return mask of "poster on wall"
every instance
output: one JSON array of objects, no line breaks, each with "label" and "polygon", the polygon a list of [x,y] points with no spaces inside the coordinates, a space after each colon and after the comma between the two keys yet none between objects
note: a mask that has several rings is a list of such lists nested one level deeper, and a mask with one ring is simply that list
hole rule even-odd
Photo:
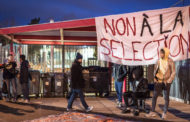
[{"label": "poster on wall", "polygon": [[95,18],[96,23],[96,27],[98,46],[98,59],[101,60],[119,64],[130,65],[147,65],[156,63],[159,57],[159,49],[166,47],[170,49],[170,57],[175,61],[184,60],[190,57],[190,34],[189,30],[190,24],[190,5],[185,7],[177,7],[162,9],[130,13],[98,17]]}]

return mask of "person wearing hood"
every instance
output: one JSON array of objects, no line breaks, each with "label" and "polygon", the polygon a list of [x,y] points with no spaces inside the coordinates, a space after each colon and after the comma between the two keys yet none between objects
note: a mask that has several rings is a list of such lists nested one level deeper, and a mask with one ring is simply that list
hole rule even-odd
[{"label": "person wearing hood", "polygon": [[71,95],[68,102],[67,111],[70,111],[72,109],[72,105],[74,101],[76,94],[78,94],[80,98],[81,102],[84,107],[86,111],[87,112],[92,111],[93,107],[91,106],[90,108],[87,104],[84,98],[84,95],[82,89],[85,88],[85,81],[83,77],[82,71],[82,67],[81,65],[83,56],[79,53],[77,53],[76,58],[73,64],[72,63],[71,72]]},{"label": "person wearing hood", "polygon": [[126,78],[127,73],[126,66],[118,64],[114,64],[113,67],[113,71],[112,75],[115,82],[115,87],[117,95],[117,102],[116,100],[117,104],[117,107],[121,107],[122,101],[122,95],[123,83],[125,76]]},{"label": "person wearing hood", "polygon": [[[129,113],[130,111],[128,100],[128,98],[132,98],[133,102],[133,104],[136,108],[134,109],[138,109],[137,99],[140,98],[144,97],[142,96],[146,97],[148,90],[148,81],[147,79],[143,77],[143,71],[142,71],[137,68],[133,70],[132,75],[133,79],[131,89],[132,91],[125,92],[123,95],[124,100],[125,102],[125,106],[123,110],[122,109],[122,113]],[[135,113],[133,114],[138,115],[139,111],[140,110],[134,110]],[[140,101],[141,103],[143,102],[141,101]]]},{"label": "person wearing hood", "polygon": [[133,91],[135,81],[136,82],[133,76],[135,72],[135,76],[138,77],[139,77],[143,76],[144,70],[143,71],[143,66],[129,66],[128,69],[128,85],[129,85],[128,89],[129,91],[132,90]]},{"label": "person wearing hood", "polygon": [[152,100],[152,112],[151,112],[146,116],[148,117],[152,117],[156,116],[155,110],[156,104],[157,99],[160,93],[163,91],[163,95],[165,100],[164,111],[162,115],[162,119],[166,119],[166,114],[168,110],[169,102],[169,98],[170,88],[173,81],[175,77],[176,72],[175,69],[175,65],[174,61],[170,58],[169,57],[170,52],[168,48],[164,48],[160,50],[160,58],[155,65],[154,70],[154,92]]}]

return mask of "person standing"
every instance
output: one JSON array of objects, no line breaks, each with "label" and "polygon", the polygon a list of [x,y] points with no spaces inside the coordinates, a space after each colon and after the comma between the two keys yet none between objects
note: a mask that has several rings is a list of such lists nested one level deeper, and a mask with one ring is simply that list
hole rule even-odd
[{"label": "person standing", "polygon": [[151,112],[146,116],[148,117],[152,117],[156,116],[155,110],[156,104],[157,99],[159,94],[163,91],[163,95],[165,100],[164,111],[162,115],[162,119],[166,119],[166,114],[168,110],[169,102],[169,98],[170,88],[173,81],[175,77],[176,72],[175,69],[175,65],[174,61],[170,58],[169,57],[170,52],[168,48],[164,48],[160,50],[160,58],[157,62],[154,68],[154,77],[155,75],[154,82],[154,92],[152,100],[152,112]]},{"label": "person standing", "polygon": [[72,109],[72,105],[75,98],[76,94],[78,94],[82,103],[82,104],[84,107],[86,111],[87,112],[91,111],[93,109],[92,105],[90,108],[87,104],[84,98],[83,92],[82,90],[85,86],[85,81],[83,77],[82,71],[82,67],[81,65],[83,56],[79,53],[77,53],[76,58],[73,64],[72,63],[71,72],[71,95],[68,102],[67,111],[70,111]]},{"label": "person standing", "polygon": [[22,90],[24,102],[27,103],[29,103],[29,62],[25,59],[25,55],[20,55],[20,63],[21,61],[20,70],[20,82]]},{"label": "person standing", "polygon": [[5,80],[7,87],[8,94],[7,99],[7,101],[11,101],[11,94],[10,85],[12,85],[13,97],[13,102],[16,102],[17,93],[16,82],[16,77],[17,73],[18,73],[16,69],[17,65],[15,61],[14,62],[14,58],[12,54],[9,54],[8,57],[8,62],[5,63],[3,67],[4,67],[3,70],[3,79]]},{"label": "person standing", "polygon": [[125,76],[126,78],[127,73],[126,66],[118,64],[114,64],[113,67],[113,74],[112,72],[113,79],[115,82],[115,88],[117,95],[117,101],[116,99],[117,103],[117,107],[120,107],[118,108],[122,107],[122,95],[123,83]]}]

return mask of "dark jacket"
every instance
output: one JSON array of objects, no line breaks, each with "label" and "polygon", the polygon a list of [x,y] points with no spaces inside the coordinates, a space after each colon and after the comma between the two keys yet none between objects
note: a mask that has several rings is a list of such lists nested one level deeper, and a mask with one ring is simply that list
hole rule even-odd
[{"label": "dark jacket", "polygon": [[[16,77],[16,67],[17,65],[15,61],[13,61],[7,64],[4,64],[3,67],[3,79],[11,79]],[[12,67],[10,69],[7,67]]]},{"label": "dark jacket", "polygon": [[77,61],[76,61],[72,64],[71,71],[71,88],[76,89],[81,89],[85,87],[85,81],[83,77],[82,71],[82,67],[80,63]]},{"label": "dark jacket", "polygon": [[[143,72],[142,68],[138,67],[135,69],[134,69],[132,74],[136,75],[135,76],[135,78],[133,82],[132,80],[132,85],[135,90],[134,92],[144,92],[148,91],[148,80],[143,77]],[[135,83],[138,81],[139,82],[137,86],[135,86]]]},{"label": "dark jacket", "polygon": [[113,74],[112,75],[115,81],[119,81],[122,82],[126,76],[127,74],[126,66],[117,64],[114,64],[113,69]]},{"label": "dark jacket", "polygon": [[129,66],[128,73],[129,80],[130,82],[133,81],[134,81],[134,79],[132,75],[134,71],[136,75],[136,77],[141,78],[143,74],[143,67],[141,66]]},{"label": "dark jacket", "polygon": [[20,72],[20,82],[21,84],[26,83],[28,83],[29,77],[29,62],[26,60],[21,63]]},{"label": "dark jacket", "polygon": [[139,80],[139,84],[137,85],[136,92],[147,92],[148,90],[148,80],[144,78],[142,78]]}]

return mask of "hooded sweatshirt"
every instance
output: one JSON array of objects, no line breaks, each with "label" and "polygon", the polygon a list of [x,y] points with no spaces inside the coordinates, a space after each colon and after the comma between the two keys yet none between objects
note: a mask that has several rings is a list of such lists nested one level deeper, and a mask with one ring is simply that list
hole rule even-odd
[{"label": "hooded sweatshirt", "polygon": [[163,58],[164,59],[160,58],[159,67],[160,65],[159,69],[160,67],[160,72],[163,74],[165,74],[167,70],[168,66],[168,62],[169,54],[170,53],[169,49],[165,48],[164,47],[165,57]]},{"label": "hooded sweatshirt", "polygon": [[161,58],[158,60],[154,68],[154,73],[155,77],[158,77],[154,79],[155,82],[160,83],[164,82],[165,83],[172,83],[173,79],[174,80],[176,72],[175,69],[175,65],[174,61],[170,58],[169,59],[170,50],[168,48],[164,48],[165,56],[163,59]]}]

